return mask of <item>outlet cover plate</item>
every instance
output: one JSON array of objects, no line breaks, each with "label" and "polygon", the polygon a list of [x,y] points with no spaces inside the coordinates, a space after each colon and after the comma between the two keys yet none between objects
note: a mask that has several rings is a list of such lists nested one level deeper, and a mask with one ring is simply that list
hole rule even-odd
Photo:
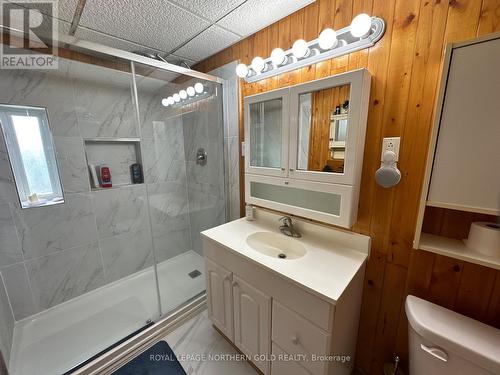
[{"label": "outlet cover plate", "polygon": [[401,137],[385,137],[387,138],[383,138],[382,150],[381,155],[381,160],[382,160],[384,152],[387,151],[391,151],[395,153],[396,155],[396,161],[400,160],[399,159],[400,138]]}]

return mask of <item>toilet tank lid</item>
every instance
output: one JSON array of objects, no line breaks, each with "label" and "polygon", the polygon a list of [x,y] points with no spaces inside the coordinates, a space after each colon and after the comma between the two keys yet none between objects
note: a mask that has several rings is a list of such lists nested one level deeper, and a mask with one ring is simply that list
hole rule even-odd
[{"label": "toilet tank lid", "polygon": [[414,296],[409,295],[406,300],[406,313],[409,323],[414,330],[425,339],[446,351],[451,352],[477,365],[495,373],[500,373],[500,330]]}]

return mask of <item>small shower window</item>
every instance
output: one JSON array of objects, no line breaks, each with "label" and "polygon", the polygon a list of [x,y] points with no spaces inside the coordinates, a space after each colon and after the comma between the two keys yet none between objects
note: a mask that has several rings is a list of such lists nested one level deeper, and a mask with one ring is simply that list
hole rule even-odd
[{"label": "small shower window", "polygon": [[53,141],[45,108],[5,105],[0,105],[0,121],[18,194],[21,207],[25,208],[57,204],[64,202]]}]

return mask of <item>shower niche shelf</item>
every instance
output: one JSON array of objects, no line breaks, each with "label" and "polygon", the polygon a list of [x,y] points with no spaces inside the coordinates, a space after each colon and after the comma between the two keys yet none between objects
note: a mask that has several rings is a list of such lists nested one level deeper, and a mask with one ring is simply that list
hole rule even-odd
[{"label": "shower niche shelf", "polygon": [[132,164],[138,163],[143,166],[139,138],[89,138],[84,140],[84,145],[86,160],[88,166],[93,165],[98,169],[97,167],[105,165],[110,169],[113,186],[110,188],[94,187],[92,177],[89,171],[89,181],[92,191],[106,190],[130,186],[140,185],[140,183],[132,183],[131,170],[130,168]]}]

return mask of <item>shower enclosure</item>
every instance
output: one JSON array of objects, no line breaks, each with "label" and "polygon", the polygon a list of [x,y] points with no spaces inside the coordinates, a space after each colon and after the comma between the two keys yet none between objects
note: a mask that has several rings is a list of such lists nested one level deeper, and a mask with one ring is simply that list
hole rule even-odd
[{"label": "shower enclosure", "polygon": [[[34,109],[45,109],[48,120],[57,162],[53,167],[59,174],[63,195],[63,203],[51,205],[20,204],[13,171],[12,157],[0,133],[0,348],[12,375],[62,374],[78,366],[104,350],[156,321],[206,290],[199,232],[225,222],[227,211],[222,80],[129,53],[88,44],[61,49],[58,70],[0,70],[0,105],[26,109],[27,117]],[[99,165],[110,168],[113,187],[103,188],[94,181],[92,169],[99,172]],[[138,163],[143,175],[133,180],[130,167]]]}]

